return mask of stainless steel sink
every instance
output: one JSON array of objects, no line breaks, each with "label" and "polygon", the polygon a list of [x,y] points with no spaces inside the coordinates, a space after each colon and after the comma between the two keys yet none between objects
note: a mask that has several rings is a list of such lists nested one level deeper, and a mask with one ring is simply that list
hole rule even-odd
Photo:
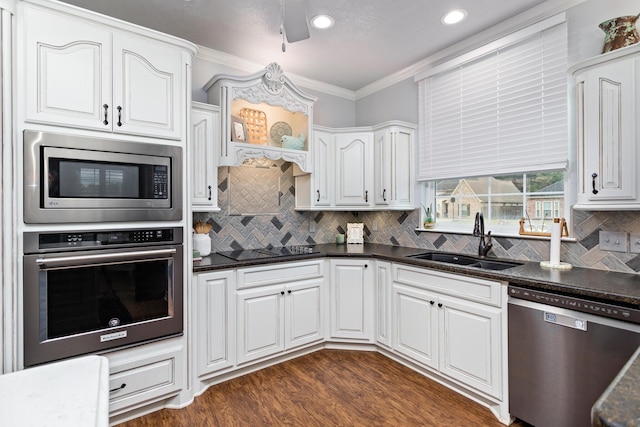
[{"label": "stainless steel sink", "polygon": [[470,256],[447,253],[429,252],[416,254],[408,255],[409,258],[413,258],[458,265],[483,269],[488,270],[504,270],[522,265],[522,263],[514,261],[492,260]]}]

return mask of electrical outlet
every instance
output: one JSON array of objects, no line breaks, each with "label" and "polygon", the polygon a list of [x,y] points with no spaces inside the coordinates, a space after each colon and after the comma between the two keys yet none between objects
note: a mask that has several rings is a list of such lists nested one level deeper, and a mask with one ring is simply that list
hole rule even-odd
[{"label": "electrical outlet", "polygon": [[623,252],[628,252],[628,239],[629,235],[625,232],[619,232],[599,231],[599,246],[600,250],[608,251]]},{"label": "electrical outlet", "polygon": [[372,231],[378,231],[378,225],[376,220],[373,220],[372,223]]},{"label": "electrical outlet", "polygon": [[631,234],[630,237],[630,244],[629,248],[631,253],[640,253],[640,234]]}]

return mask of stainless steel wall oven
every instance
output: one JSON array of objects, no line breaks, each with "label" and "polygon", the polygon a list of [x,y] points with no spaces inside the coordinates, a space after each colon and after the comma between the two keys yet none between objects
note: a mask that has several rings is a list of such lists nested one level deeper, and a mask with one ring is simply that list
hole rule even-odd
[{"label": "stainless steel wall oven", "polygon": [[24,234],[24,278],[23,282],[24,366],[31,366],[88,353],[99,353],[115,348],[182,334],[183,330],[183,260],[182,227],[148,229],[64,232],[32,232]]},{"label": "stainless steel wall oven", "polygon": [[118,221],[180,220],[182,216],[182,151],[180,147],[151,143],[141,143],[25,130],[23,135],[24,151],[24,223],[76,223]]}]

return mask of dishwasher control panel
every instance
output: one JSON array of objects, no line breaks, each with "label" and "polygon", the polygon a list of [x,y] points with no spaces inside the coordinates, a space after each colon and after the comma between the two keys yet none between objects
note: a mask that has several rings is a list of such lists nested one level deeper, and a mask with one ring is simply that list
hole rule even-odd
[{"label": "dishwasher control panel", "polygon": [[592,301],[580,298],[561,295],[549,292],[529,289],[517,286],[509,285],[508,290],[509,297],[515,298],[568,309],[600,316],[622,320],[640,324],[640,310],[626,307],[621,307],[616,305]]}]

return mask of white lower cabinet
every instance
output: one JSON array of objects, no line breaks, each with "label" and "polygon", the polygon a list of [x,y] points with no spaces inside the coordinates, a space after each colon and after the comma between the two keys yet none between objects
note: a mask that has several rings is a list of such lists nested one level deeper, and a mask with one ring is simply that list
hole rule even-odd
[{"label": "white lower cabinet", "polygon": [[502,398],[501,375],[502,360],[501,353],[501,309],[453,298],[440,296],[439,303],[443,305],[438,308],[439,313],[438,320],[439,371],[446,375],[487,394],[497,398]]},{"label": "white lower cabinet", "polygon": [[371,260],[355,259],[331,259],[330,307],[330,335],[332,339],[365,342],[373,342],[374,334],[373,329],[374,269],[370,268]]},{"label": "white lower cabinet", "polygon": [[394,351],[484,394],[499,399],[503,396],[502,380],[506,365],[503,365],[503,316],[500,297],[501,283],[395,264],[394,271],[392,318],[393,328],[392,340]]},{"label": "white lower cabinet", "polygon": [[392,279],[391,272],[391,263],[382,261],[375,261],[375,286],[376,290],[375,299],[375,323],[376,327],[375,331],[377,344],[387,347],[391,347],[391,307],[392,303],[391,292],[391,283]]},{"label": "white lower cabinet", "polygon": [[238,365],[284,352],[308,344],[325,340],[322,323],[324,277],[322,271],[323,261],[308,262],[274,265],[239,270],[236,296],[237,358]]},{"label": "white lower cabinet", "polygon": [[178,394],[184,385],[183,365],[184,367],[183,346],[177,342],[173,344],[169,341],[162,341],[141,347],[125,350],[105,355],[109,360],[109,412],[112,419],[120,414],[151,404]]},{"label": "white lower cabinet", "polygon": [[219,272],[201,273],[194,276],[194,283],[197,290],[191,294],[194,298],[192,306],[196,308],[196,330],[197,354],[197,375],[201,376],[234,366],[235,360],[235,324],[234,320],[235,308],[235,270],[227,270]]},{"label": "white lower cabinet", "polygon": [[393,348],[396,352],[408,357],[417,362],[429,367],[438,368],[438,327],[438,313],[436,305],[437,295],[422,289],[397,284],[393,284],[392,288],[394,337],[393,342]]}]

